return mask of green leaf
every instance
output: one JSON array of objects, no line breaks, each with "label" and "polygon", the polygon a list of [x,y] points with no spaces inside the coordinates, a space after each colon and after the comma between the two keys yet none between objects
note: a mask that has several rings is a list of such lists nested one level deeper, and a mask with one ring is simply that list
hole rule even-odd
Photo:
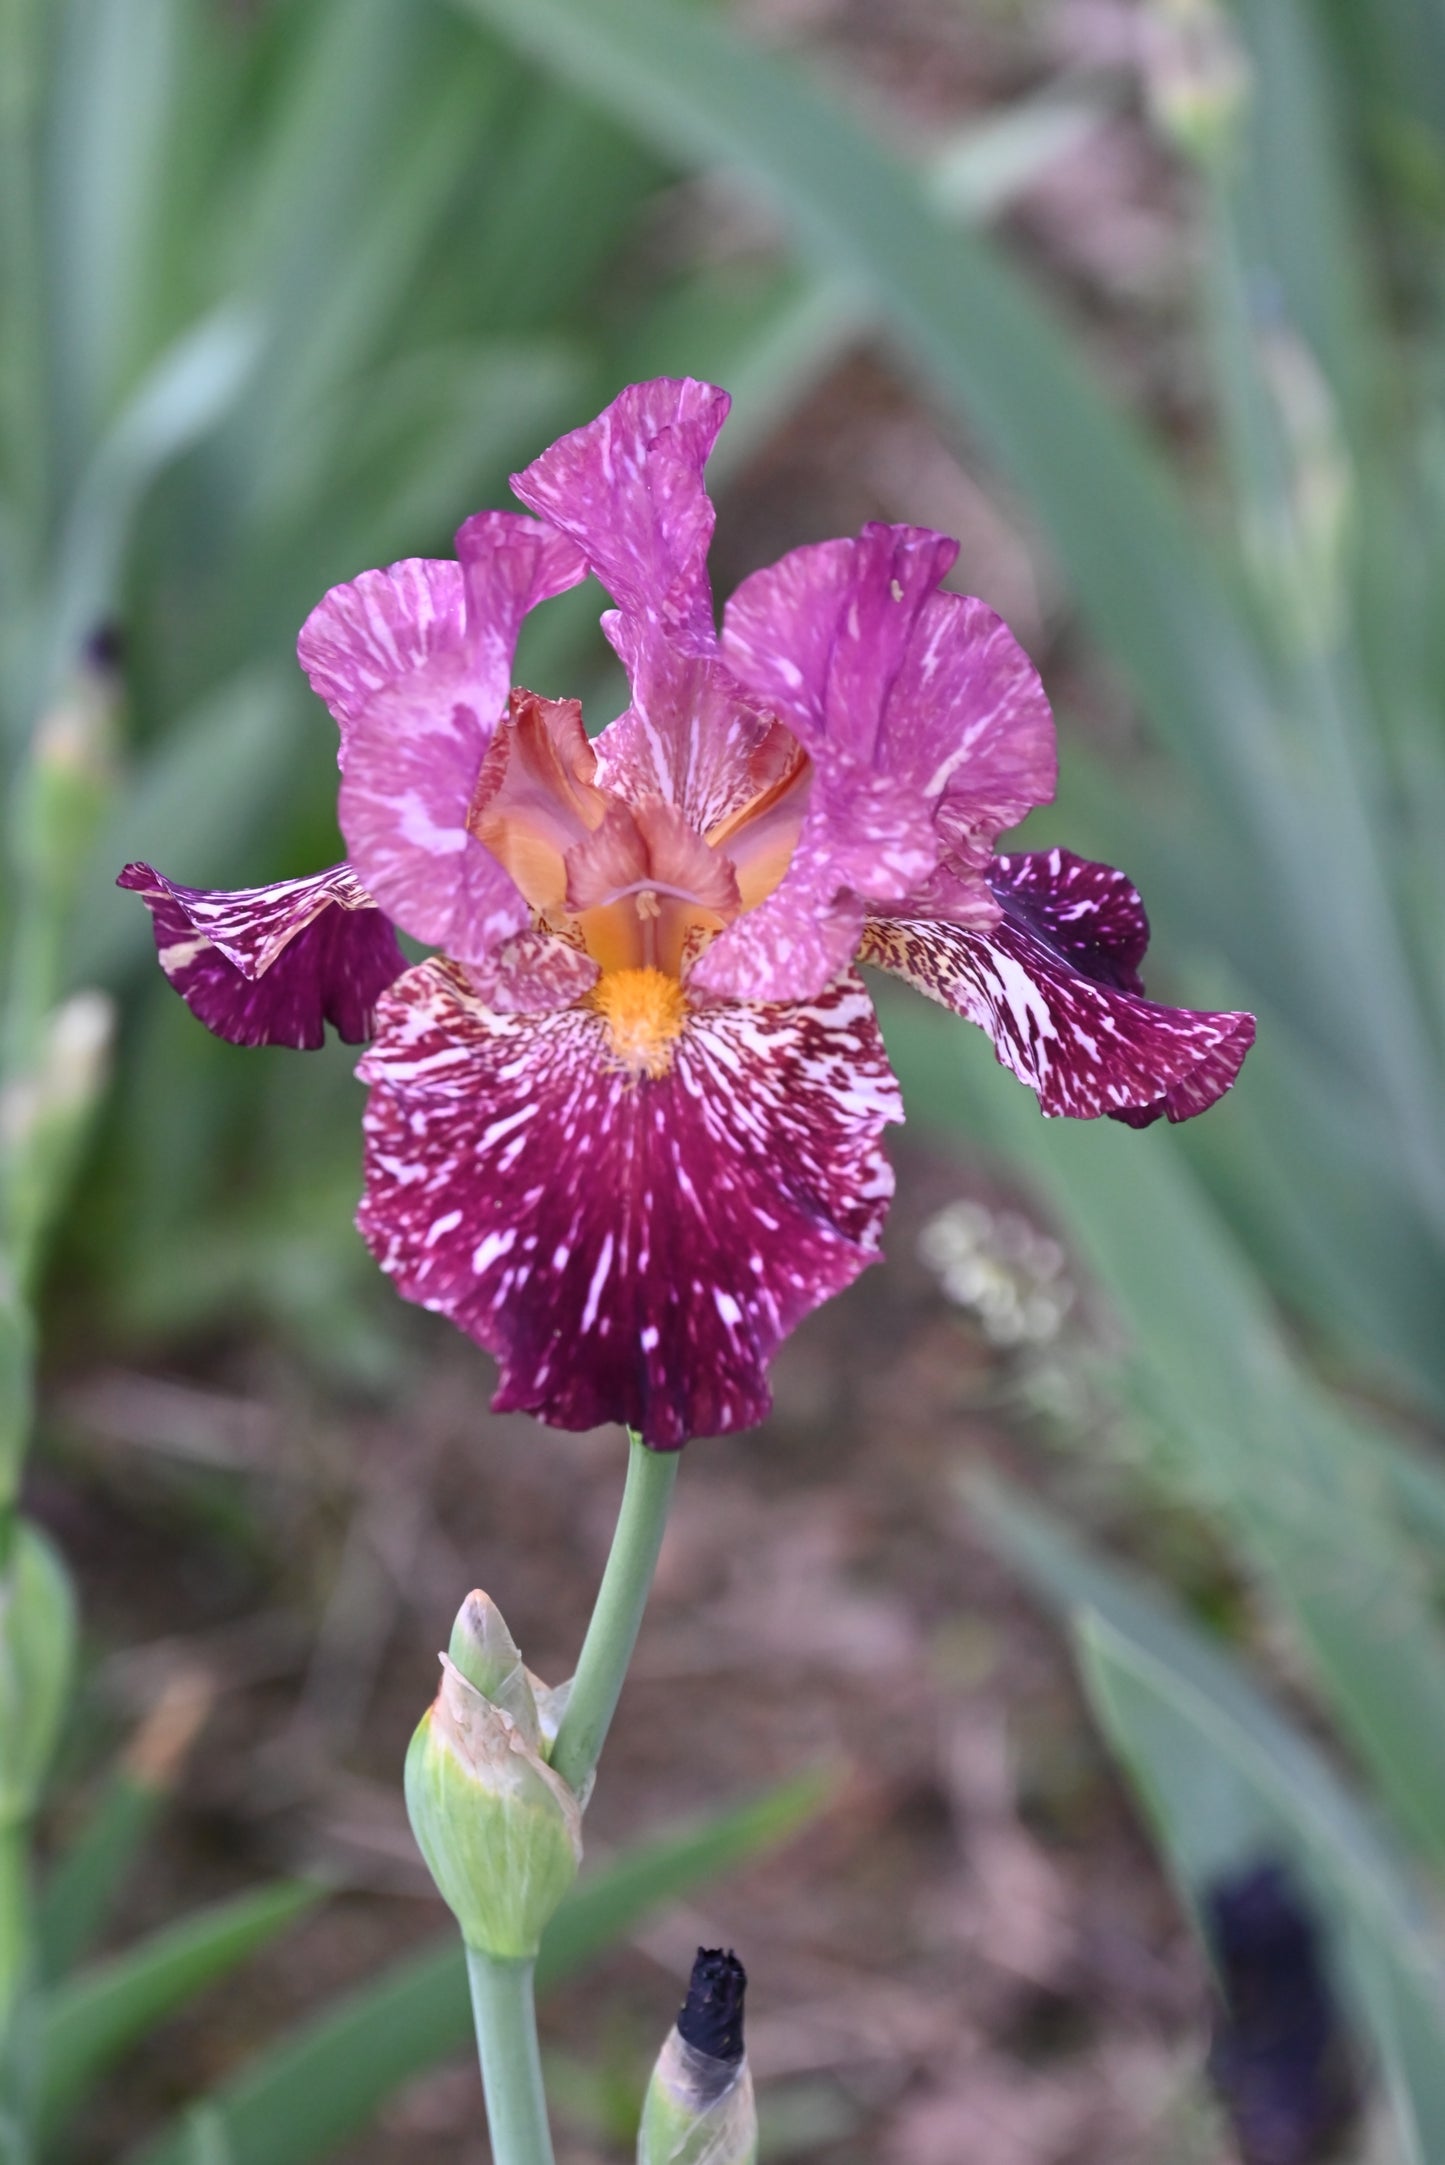
[{"label": "green leaf", "polygon": [[50,336],[57,454],[65,462],[95,441],[123,384],[126,363],[134,358],[147,292],[148,254],[161,194],[167,119],[175,89],[179,13],[175,0],[66,0],[59,7],[45,181],[45,246],[52,277]]},{"label": "green leaf", "polygon": [[87,1969],[49,1994],[44,2017],[44,2067],[39,2097],[42,2131],[51,2135],[79,2107],[91,2085],[134,2043],[283,1932],[323,1896],[324,1888],[304,1883],[282,1883],[216,1905],[158,1933],[120,1955]]},{"label": "green leaf", "polygon": [[165,350],[137,386],[81,475],[57,550],[53,606],[36,667],[35,696],[48,697],[88,636],[116,604],[125,554],[138,506],[158,473],[215,428],[243,391],[261,350],[260,325],[254,315],[228,304],[194,325]]},{"label": "green leaf", "polygon": [[[212,2141],[224,2141],[228,2165],[308,2165],[334,2155],[349,2137],[362,2130],[396,2089],[467,2045],[472,2027],[464,1959],[458,1937],[449,1930],[432,1946],[353,1994],[287,2042],[261,2054],[206,2102]],[[831,1777],[816,1772],[690,1828],[644,1842],[598,1871],[566,1900],[545,1937],[537,1971],[544,1990],[583,1969],[660,1907],[785,1840],[817,1813],[832,1789]],[[134,2153],[130,2165],[192,2165],[184,2122]]]},{"label": "green leaf", "polygon": [[34,1928],[42,1977],[51,1981],[71,1969],[104,1928],[110,1910],[152,1828],[163,1802],[162,1792],[140,1780],[123,1767],[109,1779],[79,1835],[50,1872],[35,1906]]}]

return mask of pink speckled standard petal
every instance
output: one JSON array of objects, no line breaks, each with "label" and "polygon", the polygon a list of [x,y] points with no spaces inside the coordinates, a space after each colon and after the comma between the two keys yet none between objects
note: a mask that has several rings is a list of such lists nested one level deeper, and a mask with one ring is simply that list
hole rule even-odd
[{"label": "pink speckled standard petal", "polygon": [[1054,794],[1056,767],[1052,716],[1037,673],[999,618],[979,600],[935,591],[957,554],[956,544],[929,529],[872,525],[855,538],[801,548],[744,581],[726,607],[722,655],[747,688],[782,717],[811,751],[830,743],[921,794],[931,807],[942,844],[963,869],[981,868],[998,834]]},{"label": "pink speckled standard petal", "polygon": [[731,404],[726,393],[698,380],[661,378],[627,387],[595,420],[559,439],[511,481],[517,497],[577,545],[597,576],[626,614],[681,636],[683,644],[708,648],[715,642],[706,562],[715,516],[703,483],[703,469]]},{"label": "pink speckled standard petal", "polygon": [[470,998],[458,973],[433,962],[407,974],[384,1004],[379,1038],[359,1070],[373,1088],[366,1118],[367,1187],[358,1222],[371,1248],[406,1297],[445,1314],[500,1359],[499,1410],[527,1410],[564,1429],[625,1421],[657,1449],[756,1423],[769,1409],[766,1364],[782,1338],[817,1304],[849,1283],[876,1255],[892,1179],[879,1139],[902,1109],[867,994],[851,976],[806,1006],[714,1005],[693,1012],[663,1078],[637,1077],[610,1058],[605,1023],[586,1007],[544,1016],[499,1017]]},{"label": "pink speckled standard petal", "polygon": [[279,1044],[299,1049],[319,1049],[329,1021],[346,1042],[363,1043],[372,1033],[377,1000],[406,967],[391,926],[345,863],[312,877],[229,893],[200,891],[174,884],[144,863],[125,866],[117,884],[139,893],[150,911],[160,966],[193,1013],[215,1034],[241,1045]]},{"label": "pink speckled standard petal", "polygon": [[[992,931],[982,933],[940,921],[899,917],[869,919],[860,959],[896,972],[930,997],[981,1025],[992,1038],[999,1061],[1036,1092],[1044,1114],[1088,1118],[1108,1114],[1140,1127],[1161,1116],[1180,1121],[1205,1109],[1231,1086],[1254,1037],[1254,1019],[1239,1013],[1205,1013],[1169,1008],[1141,997],[1135,963],[1142,951],[1139,900],[1121,875],[1059,852],[1000,860],[996,891],[1003,915]],[[1057,866],[1051,898],[1048,866]]]},{"label": "pink speckled standard petal", "polygon": [[709,654],[688,651],[659,634],[614,616],[604,620],[630,674],[633,703],[595,739],[599,783],[635,803],[655,794],[674,804],[698,831],[707,834],[758,795],[797,758],[796,739],[741,688],[729,672]]},{"label": "pink speckled standard petal", "polygon": [[340,757],[344,765],[348,728],[375,695],[424,668],[437,654],[457,651],[464,638],[466,600],[460,564],[450,560],[408,559],[382,569],[365,571],[356,579],[330,589],[305,620],[297,641],[298,656],[315,692],[328,705],[341,731]]},{"label": "pink speckled standard petal", "polygon": [[379,903],[403,929],[465,961],[482,960],[493,946],[528,929],[531,912],[512,878],[471,829],[481,767],[507,702],[516,638],[527,611],[585,576],[581,558],[567,541],[519,514],[486,513],[466,522],[457,537],[466,614],[461,636],[449,646],[437,646],[419,668],[375,689],[349,720],[339,814],[351,861]]}]

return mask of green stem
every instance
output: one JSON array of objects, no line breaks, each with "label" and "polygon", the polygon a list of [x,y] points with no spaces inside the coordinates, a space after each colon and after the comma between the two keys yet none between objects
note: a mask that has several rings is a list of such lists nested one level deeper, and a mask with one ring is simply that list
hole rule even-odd
[{"label": "green stem", "polygon": [[579,1794],[596,1766],[619,1699],[652,1582],[681,1453],[652,1451],[633,1433],[624,1493],[611,1550],[579,1661],[571,1693],[551,1757],[553,1769]]},{"label": "green stem", "polygon": [[536,2030],[533,1962],[494,1959],[468,1948],[467,1963],[494,2165],[554,2165]]}]

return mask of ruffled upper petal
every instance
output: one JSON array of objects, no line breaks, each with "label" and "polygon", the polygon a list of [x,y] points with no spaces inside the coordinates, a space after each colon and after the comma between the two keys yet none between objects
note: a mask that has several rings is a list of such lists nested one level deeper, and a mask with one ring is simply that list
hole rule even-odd
[{"label": "ruffled upper petal", "polygon": [[728,671],[709,654],[686,650],[664,637],[614,616],[609,627],[633,687],[633,703],[596,738],[599,783],[632,801],[659,794],[675,805],[705,835],[735,814],[790,764],[797,740],[743,691]]},{"label": "ruffled upper petal", "polygon": [[519,498],[572,538],[618,605],[602,622],[629,675],[632,704],[598,739],[598,782],[635,802],[657,794],[673,804],[704,834],[744,803],[758,786],[755,768],[778,727],[719,663],[706,560],[715,517],[703,480],[705,464],[730,406],[726,393],[693,379],[660,379],[628,388],[596,420],[557,442],[512,481]]},{"label": "ruffled upper petal", "polygon": [[275,1044],[314,1050],[323,1043],[326,1021],[348,1042],[362,1043],[372,1035],[377,1000],[407,966],[390,925],[345,863],[308,878],[229,893],[199,891],[172,883],[146,864],[132,863],[121,872],[117,884],[140,893],[150,911],[159,959],[168,978],[195,1014],[214,1034],[241,1045]]},{"label": "ruffled upper petal", "polygon": [[703,483],[703,469],[731,404],[726,392],[694,379],[662,378],[627,387],[595,420],[559,439],[511,481],[517,497],[577,545],[602,583],[627,615],[667,630],[683,644],[709,648],[714,637],[706,559],[715,517]]},{"label": "ruffled upper petal", "polygon": [[805,1006],[706,1005],[691,1012],[664,1073],[639,1075],[612,1056],[603,1017],[588,1006],[541,1016],[497,1016],[470,996],[460,973],[433,962],[408,973],[384,1003],[378,1039],[359,1070],[373,1088],[366,1118],[367,1186],[358,1223],[374,1252],[407,1297],[444,1313],[500,1358],[499,1410],[524,1409],[566,1429],[622,1420],[658,1449],[754,1423],[768,1411],[766,1363],[786,1332],[875,1257],[892,1180],[879,1138],[902,1109],[866,992],[851,975]]},{"label": "ruffled upper petal", "polygon": [[989,881],[1003,914],[993,930],[982,932],[936,919],[880,917],[868,921],[861,959],[895,971],[931,997],[982,1025],[993,1039],[999,1060],[1035,1091],[1045,1114],[1088,1118],[1108,1114],[1140,1127],[1164,1115],[1177,1122],[1203,1111],[1232,1085],[1255,1035],[1254,1017],[1238,1013],[1204,1013],[1171,1008],[1144,999],[1136,970],[1147,940],[1147,924],[1136,893],[1122,874],[1059,851],[996,858]]},{"label": "ruffled upper petal", "polygon": [[372,698],[424,667],[436,655],[459,650],[465,633],[466,597],[460,564],[451,560],[407,559],[381,569],[363,572],[358,578],[330,589],[305,620],[297,641],[298,656],[314,690],[330,709],[341,732],[340,758],[344,767],[348,729]]},{"label": "ruffled upper petal", "polygon": [[957,543],[927,529],[871,524],[858,537],[803,547],[744,581],[726,607],[721,647],[724,659],[747,688],[784,719],[814,755],[833,745],[926,799],[947,854],[960,870],[983,868],[997,836],[1054,793],[1056,762],[1052,717],[1037,672],[999,618],[979,600],[936,591],[957,554]]},{"label": "ruffled upper petal", "polygon": [[[460,629],[453,613],[418,665],[370,688],[348,719],[339,814],[351,861],[377,901],[405,931],[464,960],[482,961],[492,947],[528,929],[531,913],[515,882],[473,832],[472,819],[481,768],[507,700],[517,634],[528,610],[583,578],[586,565],[569,542],[519,514],[487,513],[468,521],[457,535],[464,608]],[[351,623],[361,602],[333,607],[329,624]],[[376,642],[375,610],[366,619]]]}]

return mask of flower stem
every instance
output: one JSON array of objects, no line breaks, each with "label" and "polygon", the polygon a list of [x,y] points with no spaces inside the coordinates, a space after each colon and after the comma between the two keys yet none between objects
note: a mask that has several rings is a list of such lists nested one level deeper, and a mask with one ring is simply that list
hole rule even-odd
[{"label": "flower stem", "polygon": [[650,1589],[681,1453],[653,1451],[632,1434],[627,1476],[613,1543],[579,1660],[571,1694],[550,1760],[554,1770],[579,1794],[597,1763],[618,1702]]},{"label": "flower stem", "polygon": [[555,2165],[548,2123],[537,2038],[534,1997],[534,1965],[531,1961],[499,1960],[468,1948],[467,1963],[494,2165]]}]

